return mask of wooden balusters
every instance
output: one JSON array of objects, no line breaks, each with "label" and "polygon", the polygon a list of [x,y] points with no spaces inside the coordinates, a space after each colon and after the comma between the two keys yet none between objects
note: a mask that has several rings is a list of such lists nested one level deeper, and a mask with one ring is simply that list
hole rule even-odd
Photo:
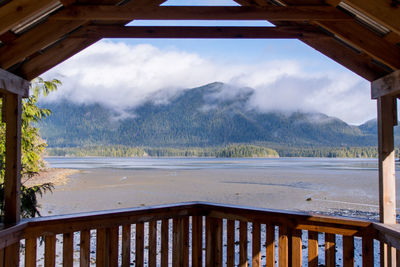
[{"label": "wooden balusters", "polygon": [[[374,265],[373,243],[373,239],[369,236],[368,235],[364,235],[362,238],[362,258],[363,266],[365,267],[369,267],[369,266],[373,267]],[[392,253],[392,255],[395,255],[395,253]]]},{"label": "wooden balusters", "polygon": [[107,232],[105,228],[100,228],[102,229],[97,229],[96,236],[96,266],[100,267],[103,266],[107,266],[108,260],[108,252],[109,250],[108,245],[109,245],[107,236]]},{"label": "wooden balusters", "polygon": [[354,265],[354,237],[352,236],[343,236],[343,266],[346,267],[353,267]]},{"label": "wooden balusters", "polygon": [[222,266],[222,219],[212,218],[207,217],[206,220],[206,267],[217,266]]},{"label": "wooden balusters", "polygon": [[25,266],[28,267],[35,267],[36,265],[36,259],[37,259],[36,255],[37,251],[37,238],[27,238],[25,241]]},{"label": "wooden balusters", "polygon": [[335,267],[336,254],[335,251],[335,235],[326,233],[325,236],[325,265],[328,267]]},{"label": "wooden balusters", "polygon": [[64,233],[63,236],[63,267],[72,267],[73,265],[73,240],[74,234],[72,233]]},{"label": "wooden balusters", "polygon": [[275,226],[273,225],[266,225],[266,266],[269,267],[274,267],[275,265]]},{"label": "wooden balusters", "polygon": [[80,232],[80,266],[83,267],[89,267],[90,265],[90,230],[85,230]]},{"label": "wooden balusters", "polygon": [[193,216],[192,219],[192,266],[195,267],[202,267],[202,262],[203,250],[202,252],[203,244],[203,220],[202,216]]},{"label": "wooden balusters", "polygon": [[162,220],[161,229],[161,267],[168,267],[169,253],[169,219],[164,219]]},{"label": "wooden balusters", "polygon": [[148,266],[151,267],[156,267],[157,253],[157,221],[152,221],[150,222],[149,223],[149,246],[148,261]]},{"label": "wooden balusters", "polygon": [[279,225],[279,239],[278,243],[279,249],[279,266],[281,267],[285,267],[289,265],[288,237],[288,231],[286,226]]},{"label": "wooden balusters", "polygon": [[56,244],[56,236],[54,235],[46,235],[45,238],[45,267],[53,267],[55,266],[55,262]]},{"label": "wooden balusters", "polygon": [[252,227],[252,267],[261,267],[261,228],[260,223],[256,222],[253,222]]},{"label": "wooden balusters", "polygon": [[302,266],[302,231],[300,230],[294,230],[292,231],[291,244],[291,256],[292,266]]},{"label": "wooden balusters", "polygon": [[131,246],[131,225],[129,224],[122,226],[122,267],[130,267]]},{"label": "wooden balusters", "polygon": [[227,220],[227,267],[234,267],[235,265],[235,221],[233,220]]},{"label": "wooden balusters", "polygon": [[311,267],[318,267],[318,232],[308,231],[308,266]]},{"label": "wooden balusters", "polygon": [[248,254],[247,245],[248,241],[247,234],[247,222],[240,221],[239,238],[239,267],[247,267],[248,265],[248,260],[247,258]]},{"label": "wooden balusters", "polygon": [[144,263],[144,223],[137,223],[136,226],[136,241],[135,258],[135,262],[137,267],[143,267]]},{"label": "wooden balusters", "polygon": [[177,218],[173,219],[173,266],[188,266],[189,252],[189,239],[188,235],[189,231],[189,227],[188,216],[183,218]]}]

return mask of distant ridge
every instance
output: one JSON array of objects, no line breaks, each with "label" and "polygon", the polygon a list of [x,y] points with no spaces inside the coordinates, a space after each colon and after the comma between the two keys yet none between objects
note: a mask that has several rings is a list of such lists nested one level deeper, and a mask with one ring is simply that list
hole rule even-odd
[{"label": "distant ridge", "polygon": [[242,143],[268,145],[303,146],[376,146],[376,123],[371,121],[359,126],[352,126],[339,119],[320,113],[295,112],[291,113],[275,112],[262,113],[249,107],[248,102],[254,91],[250,88],[234,88],[222,83],[217,82],[200,87],[185,90],[168,101],[157,104],[149,100],[135,109],[125,111],[122,115],[110,108],[97,104],[81,105],[66,101],[42,104],[53,111],[53,115],[40,125],[42,135],[50,147],[68,147],[94,145],[114,145],[160,147],[208,147]]}]

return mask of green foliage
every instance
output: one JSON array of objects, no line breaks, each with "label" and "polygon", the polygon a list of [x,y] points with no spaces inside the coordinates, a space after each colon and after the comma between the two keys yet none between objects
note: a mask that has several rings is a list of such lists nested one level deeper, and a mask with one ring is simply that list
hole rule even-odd
[{"label": "green foliage", "polygon": [[232,145],[224,148],[220,149],[216,152],[216,157],[225,158],[264,158],[279,157],[279,154],[274,150],[269,148],[251,145]]},{"label": "green foliage", "polygon": [[89,156],[112,157],[144,157],[148,156],[153,157],[279,157],[278,153],[274,150],[269,148],[251,145],[233,145],[223,148],[210,147],[202,148],[197,147],[183,148],[151,148],[143,147],[145,148],[121,146],[92,146],[68,148],[47,148],[47,155],[52,156],[59,156],[82,157]]},{"label": "green foliage", "polygon": [[[51,110],[38,107],[38,100],[40,96],[46,96],[51,92],[56,90],[57,86],[61,84],[59,80],[45,81],[39,77],[31,83],[31,96],[23,101],[22,105],[21,132],[21,151],[22,155],[21,162],[22,168],[21,172],[24,177],[31,177],[36,174],[44,165],[42,155],[47,145],[40,137],[39,130],[36,125],[51,114]],[[53,185],[49,183],[31,187],[21,186],[21,217],[33,217],[40,214],[38,210],[38,205],[36,197],[38,193],[40,195],[45,192],[52,189]],[[0,123],[0,184],[0,211],[2,216],[4,209],[4,185],[5,163],[5,123]]]}]

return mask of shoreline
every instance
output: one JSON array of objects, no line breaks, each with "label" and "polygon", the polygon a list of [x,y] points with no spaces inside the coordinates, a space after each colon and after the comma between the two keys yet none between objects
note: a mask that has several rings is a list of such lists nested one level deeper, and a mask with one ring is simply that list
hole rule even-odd
[{"label": "shoreline", "polygon": [[67,185],[70,180],[69,176],[75,174],[79,173],[82,171],[78,169],[56,168],[47,168],[30,178],[26,177],[22,179],[21,183],[25,186],[29,187],[46,183],[52,183],[54,186]]}]

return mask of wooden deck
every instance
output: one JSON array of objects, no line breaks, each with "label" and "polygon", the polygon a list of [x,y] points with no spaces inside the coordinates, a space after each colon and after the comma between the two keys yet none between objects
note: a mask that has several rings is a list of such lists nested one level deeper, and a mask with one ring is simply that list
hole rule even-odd
[{"label": "wooden deck", "polygon": [[[154,266],[253,266],[262,266],[261,261],[268,266],[275,266],[275,260],[282,266],[301,266],[304,251],[308,254],[305,258],[310,266],[318,266],[318,254],[324,251],[326,266],[335,266],[341,262],[345,266],[354,266],[356,243],[361,244],[358,248],[361,252],[363,266],[379,266],[379,257],[373,257],[380,251],[374,251],[374,239],[394,248],[400,249],[400,228],[396,225],[390,225],[366,221],[314,215],[303,213],[234,206],[199,202],[106,211],[37,218],[25,220],[10,228],[0,231],[0,241],[1,257],[7,257],[7,249],[20,248],[20,262],[24,262],[26,266],[36,266],[37,259],[44,258],[44,266],[56,266],[56,240],[62,243],[62,251],[57,251],[62,258],[63,266],[71,266],[79,262],[81,266],[118,266]],[[45,249],[38,249],[39,241],[44,240]],[[335,256],[340,249],[343,253],[343,260]],[[335,245],[338,240],[344,245]],[[326,245],[321,247],[322,239]],[[15,266],[13,262],[6,266]]]}]

